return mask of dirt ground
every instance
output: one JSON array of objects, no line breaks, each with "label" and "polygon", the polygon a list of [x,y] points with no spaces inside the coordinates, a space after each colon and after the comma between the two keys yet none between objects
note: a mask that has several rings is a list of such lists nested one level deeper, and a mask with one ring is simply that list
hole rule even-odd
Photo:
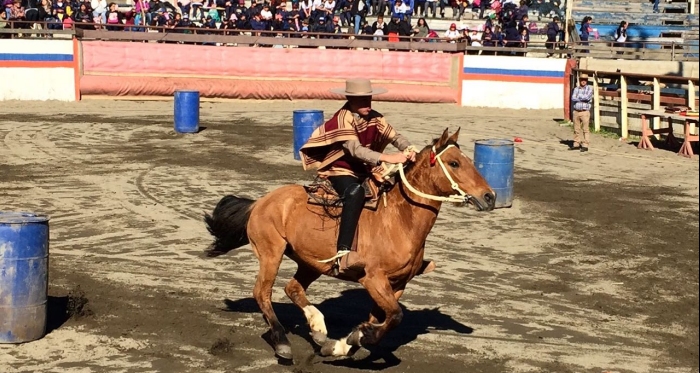
[{"label": "dirt ground", "polygon": [[[314,354],[303,314],[284,296],[283,287],[294,271],[293,262],[284,260],[273,297],[275,309],[289,332],[296,358],[292,365],[280,365],[264,338],[267,328],[251,295],[258,264],[248,245],[216,260],[199,257],[211,240],[201,218],[223,195],[233,193],[256,198],[286,183],[308,183],[312,178],[292,156],[292,109],[319,108],[329,117],[341,102],[239,102],[202,103],[200,134],[182,135],[173,132],[173,103],[93,100],[76,103],[34,102],[2,102],[0,110],[0,209],[45,212],[51,216],[49,332],[43,339],[20,345],[0,345],[0,372],[355,372],[359,371],[463,373],[540,372],[562,373],[583,372],[698,372],[698,264],[699,174],[698,157],[685,159],[668,150],[643,151],[617,139],[594,134],[589,154],[566,151],[572,128],[559,126],[560,111],[478,110],[445,105],[375,104],[391,123],[417,145],[423,145],[447,128],[462,127],[461,143],[466,155],[473,156],[474,139],[522,137],[516,148],[515,199],[513,207],[482,214],[445,204],[427,243],[426,256],[436,261],[437,270],[410,283],[401,302],[406,311],[402,324],[362,359],[326,359]],[[310,287],[310,298],[325,315],[331,337],[342,337],[369,315],[369,298],[359,286],[324,277]]]}]

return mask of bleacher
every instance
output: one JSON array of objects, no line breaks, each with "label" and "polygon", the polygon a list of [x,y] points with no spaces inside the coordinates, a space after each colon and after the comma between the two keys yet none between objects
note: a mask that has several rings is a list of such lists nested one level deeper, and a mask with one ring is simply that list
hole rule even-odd
[{"label": "bleacher", "polygon": [[659,13],[653,13],[653,4],[648,0],[628,0],[611,2],[598,0],[575,0],[571,16],[578,22],[586,16],[592,16],[594,24],[618,24],[624,19],[632,25],[657,26],[689,26],[698,22],[698,16],[696,11],[690,8],[692,2],[688,0],[662,0],[659,5]]}]

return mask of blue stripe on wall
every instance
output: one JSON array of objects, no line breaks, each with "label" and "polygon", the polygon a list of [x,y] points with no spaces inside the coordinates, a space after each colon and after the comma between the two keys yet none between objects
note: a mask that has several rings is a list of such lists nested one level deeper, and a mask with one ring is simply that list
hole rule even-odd
[{"label": "blue stripe on wall", "polygon": [[564,78],[564,71],[547,71],[525,70],[501,69],[488,68],[484,68],[464,67],[464,74],[475,74],[498,75],[516,76],[535,77],[547,77]]},{"label": "blue stripe on wall", "polygon": [[48,62],[68,62],[73,61],[73,54],[28,54],[6,53],[0,53],[0,61],[25,61]]}]

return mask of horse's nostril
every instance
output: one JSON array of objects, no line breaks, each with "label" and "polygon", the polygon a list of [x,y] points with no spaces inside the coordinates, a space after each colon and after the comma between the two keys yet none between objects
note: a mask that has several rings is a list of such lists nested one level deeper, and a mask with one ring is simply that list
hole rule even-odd
[{"label": "horse's nostril", "polygon": [[495,203],[495,196],[493,193],[489,192],[485,193],[484,197],[483,197],[486,202],[490,205],[493,205],[491,204]]}]

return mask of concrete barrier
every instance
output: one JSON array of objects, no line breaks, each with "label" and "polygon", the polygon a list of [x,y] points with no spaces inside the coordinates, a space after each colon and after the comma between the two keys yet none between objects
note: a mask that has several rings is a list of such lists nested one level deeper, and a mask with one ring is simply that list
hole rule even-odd
[{"label": "concrete barrier", "polygon": [[0,100],[46,100],[75,101],[80,99],[79,84],[79,58],[77,58],[78,42],[71,40],[44,40],[8,39],[0,41],[0,73],[3,78],[3,84],[0,88]]},{"label": "concrete barrier", "polygon": [[528,58],[505,56],[476,56],[466,55],[463,60],[461,105],[469,107],[485,107],[519,109],[565,109],[565,103],[569,97],[568,86],[570,71],[570,64],[564,59]]},{"label": "concrete barrier", "polygon": [[459,56],[443,53],[412,53],[389,51],[359,51],[334,49],[222,47],[193,45],[116,42],[86,41],[82,43],[83,63],[83,75],[81,79],[81,92],[86,95],[138,96],[172,96],[176,90],[191,89],[200,91],[202,97],[252,99],[341,99],[327,90],[342,83],[347,78],[363,77],[389,89],[389,93],[377,97],[378,100],[394,101],[458,103],[459,73],[452,68],[459,65]]}]

